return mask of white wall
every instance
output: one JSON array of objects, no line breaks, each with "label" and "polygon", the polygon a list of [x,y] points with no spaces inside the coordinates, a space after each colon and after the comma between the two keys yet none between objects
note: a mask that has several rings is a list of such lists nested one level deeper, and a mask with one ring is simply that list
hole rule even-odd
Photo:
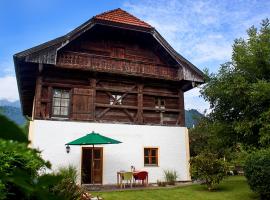
[{"label": "white wall", "polygon": [[[130,170],[131,165],[135,166],[136,170],[145,170],[149,172],[149,182],[155,182],[163,179],[163,169],[169,169],[176,170],[180,180],[185,181],[190,179],[188,167],[189,154],[188,139],[188,133],[185,127],[150,126],[144,125],[105,124],[101,123],[52,121],[40,120],[35,120],[31,125],[32,135],[31,133],[32,146],[42,151],[42,157],[46,160],[50,161],[54,170],[61,166],[66,166],[71,164],[77,167],[79,172],[81,167],[81,146],[71,146],[71,150],[69,154],[66,153],[65,144],[69,142],[85,135],[90,132],[94,131],[108,137],[121,141],[121,144],[105,145],[101,145],[103,148],[103,184],[111,184],[116,183],[116,172],[120,170]],[[144,147],[159,147],[159,167],[144,167],[143,152]]]}]

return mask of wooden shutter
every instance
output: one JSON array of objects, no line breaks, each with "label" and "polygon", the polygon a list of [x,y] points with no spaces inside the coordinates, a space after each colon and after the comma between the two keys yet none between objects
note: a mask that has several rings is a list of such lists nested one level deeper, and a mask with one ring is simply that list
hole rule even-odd
[{"label": "wooden shutter", "polygon": [[93,90],[91,89],[79,88],[75,88],[73,89],[72,102],[72,118],[75,120],[93,120],[93,109],[94,105],[93,98]]}]

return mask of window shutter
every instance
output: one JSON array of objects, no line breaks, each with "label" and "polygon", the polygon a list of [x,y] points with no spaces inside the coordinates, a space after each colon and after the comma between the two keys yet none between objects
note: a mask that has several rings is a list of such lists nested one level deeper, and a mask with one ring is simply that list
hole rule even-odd
[{"label": "window shutter", "polygon": [[84,88],[75,88],[73,89],[72,104],[72,118],[75,120],[93,120],[93,109],[94,105],[93,98],[93,91],[92,89]]}]

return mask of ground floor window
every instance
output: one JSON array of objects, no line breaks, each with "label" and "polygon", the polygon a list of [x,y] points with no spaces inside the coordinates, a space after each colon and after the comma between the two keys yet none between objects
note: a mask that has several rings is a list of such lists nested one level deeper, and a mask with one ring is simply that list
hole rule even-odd
[{"label": "ground floor window", "polygon": [[150,148],[146,147],[148,148],[144,148],[144,165],[147,166],[157,166],[158,164],[158,148]]}]

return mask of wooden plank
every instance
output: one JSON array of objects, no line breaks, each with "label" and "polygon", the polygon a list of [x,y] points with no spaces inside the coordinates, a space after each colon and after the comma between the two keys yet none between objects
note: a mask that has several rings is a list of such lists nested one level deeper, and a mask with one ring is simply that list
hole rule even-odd
[{"label": "wooden plank", "polygon": [[181,126],[185,126],[185,120],[184,105],[184,94],[182,90],[179,90],[179,112],[178,121],[177,119],[178,123],[177,124]]},{"label": "wooden plank", "polygon": [[92,107],[93,119],[95,122],[95,117],[96,117],[95,113],[95,109],[96,95],[96,84],[97,82],[95,78],[91,78],[93,79],[90,79],[90,84],[93,91],[92,94],[92,100],[93,98],[92,103]]},{"label": "wooden plank", "polygon": [[140,124],[144,123],[143,122],[143,84],[138,84],[138,94],[137,99],[138,103],[137,107],[138,105],[137,116],[137,122]]},{"label": "wooden plank", "polygon": [[36,85],[35,100],[35,118],[41,118],[40,111],[41,113],[41,100],[40,102],[41,97],[42,83],[42,77],[39,75],[36,80]]},{"label": "wooden plank", "polygon": [[114,105],[109,104],[95,103],[96,108],[97,107],[110,108],[128,109],[136,109],[137,111],[137,106],[133,106],[123,105],[116,105],[112,104]]}]

